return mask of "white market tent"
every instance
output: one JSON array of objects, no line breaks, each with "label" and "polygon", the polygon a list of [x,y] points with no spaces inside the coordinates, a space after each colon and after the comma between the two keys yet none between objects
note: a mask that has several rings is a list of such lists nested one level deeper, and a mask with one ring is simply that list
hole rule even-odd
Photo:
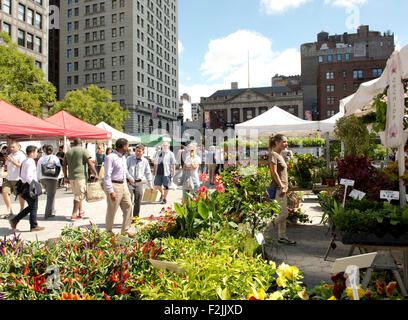
[{"label": "white market tent", "polygon": [[141,142],[141,138],[139,137],[129,135],[122,132],[116,129],[115,129],[104,122],[102,121],[95,126],[103,129],[112,133],[112,140],[115,141],[119,139],[119,138],[123,138],[127,139],[129,143],[139,143]]},{"label": "white market tent", "polygon": [[[350,96],[343,99],[345,108],[345,116],[348,116],[352,114],[364,112],[366,110],[372,108],[372,103],[374,98],[379,94],[384,92],[388,85],[387,72],[388,63],[382,74],[380,78],[375,79],[361,84],[359,88],[355,94]],[[401,63],[402,75],[402,79],[408,79],[408,45],[400,50],[399,54]]]},{"label": "white market tent", "polygon": [[274,107],[254,118],[245,122],[235,125],[235,129],[240,136],[243,132],[246,136],[249,132],[256,132],[258,135],[274,133],[283,133],[295,131],[307,132],[310,133],[311,131],[316,132],[319,130],[319,125],[317,121],[310,121],[301,119],[298,117],[289,113],[278,107],[274,105]]}]

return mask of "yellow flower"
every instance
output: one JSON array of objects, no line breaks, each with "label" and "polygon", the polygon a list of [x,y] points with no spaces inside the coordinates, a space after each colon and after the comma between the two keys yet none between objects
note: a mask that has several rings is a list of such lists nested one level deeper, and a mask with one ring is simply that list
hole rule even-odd
[{"label": "yellow flower", "polygon": [[309,298],[309,297],[306,291],[302,290],[303,291],[298,292],[298,296],[303,300],[308,300]]},{"label": "yellow flower", "polygon": [[[346,294],[347,292],[348,297],[350,300],[354,300],[354,297],[353,292],[351,288],[347,287],[346,290]],[[358,288],[358,294],[360,300],[364,295],[365,294],[365,290],[360,286]]]},{"label": "yellow flower", "polygon": [[272,261],[269,261],[269,265],[270,265],[272,269],[276,269],[276,263]]},{"label": "yellow flower", "polygon": [[336,300],[338,299],[334,296],[333,296],[328,299],[329,300]]},{"label": "yellow flower", "polygon": [[253,293],[247,295],[247,300],[255,300],[250,298],[254,298],[258,300],[265,300],[266,294],[264,290],[262,288],[257,291],[253,288]]},{"label": "yellow flower", "polygon": [[299,274],[299,269],[295,266],[290,266],[284,263],[282,263],[276,272],[282,279],[296,280]]},{"label": "yellow flower", "polygon": [[279,287],[286,288],[286,279],[282,278],[283,277],[278,277],[276,281]]},{"label": "yellow flower", "polygon": [[284,297],[281,291],[277,291],[273,293],[269,296],[268,300],[284,300]]}]

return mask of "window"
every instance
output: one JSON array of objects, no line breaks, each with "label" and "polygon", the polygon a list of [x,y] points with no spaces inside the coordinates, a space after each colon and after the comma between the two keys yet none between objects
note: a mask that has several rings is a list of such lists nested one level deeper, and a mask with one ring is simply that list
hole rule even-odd
[{"label": "window", "polygon": [[10,24],[3,22],[2,27],[2,31],[10,35],[11,37],[11,28]]},{"label": "window", "polygon": [[326,78],[327,80],[334,79],[334,72],[326,72]]},{"label": "window", "polygon": [[32,9],[28,8],[27,9],[27,22],[32,25],[34,25],[34,11]]},{"label": "window", "polygon": [[117,86],[112,86],[112,95],[117,95]]},{"label": "window", "polygon": [[42,29],[42,15],[38,13],[36,13],[35,16],[35,26],[40,29]]},{"label": "window", "polygon": [[72,9],[68,9],[67,13],[67,17],[70,18],[72,18],[72,13],[73,13]]},{"label": "window", "polygon": [[125,71],[124,70],[120,70],[119,75],[119,79],[121,80],[125,80]]},{"label": "window", "polygon": [[72,83],[72,77],[70,76],[68,77],[67,78],[67,85],[71,85]]},{"label": "window", "polygon": [[380,77],[382,75],[383,69],[379,68],[375,68],[377,69],[373,69],[373,77]]},{"label": "window", "polygon": [[26,7],[24,5],[20,4],[18,4],[18,19],[22,21],[25,21],[25,13]]},{"label": "window", "polygon": [[72,23],[70,22],[68,23],[67,24],[67,31],[72,31]]},{"label": "window", "polygon": [[34,46],[34,36],[32,34],[28,33],[27,33],[27,42],[26,44],[28,49],[29,49],[33,50]]},{"label": "window", "polygon": [[67,58],[72,58],[72,49],[68,49],[67,52]]},{"label": "window", "polygon": [[42,69],[42,63],[39,61],[35,60],[35,67],[36,67],[40,69]]},{"label": "window", "polygon": [[330,85],[326,85],[326,92],[334,92],[335,90],[335,85],[333,84],[328,84]]},{"label": "window", "polygon": [[251,109],[247,109],[245,114],[246,118],[246,120],[249,120],[253,118],[253,110]]},{"label": "window", "polygon": [[117,66],[117,57],[112,57],[112,66]]},{"label": "window", "polygon": [[354,70],[353,73],[353,79],[362,79],[363,77],[363,70]]},{"label": "window", "polygon": [[125,57],[124,56],[120,56],[119,59],[119,65],[122,66],[124,65],[125,61]]},{"label": "window", "polygon": [[118,37],[117,36],[117,30],[118,29],[114,28],[112,30],[112,38]]},{"label": "window", "polygon": [[350,57],[350,53],[346,53],[345,56],[345,60],[348,61],[349,61],[351,56]]},{"label": "window", "polygon": [[343,71],[342,74],[344,79],[345,78],[347,77],[347,71]]},{"label": "window", "polygon": [[4,0],[3,2],[3,6],[2,8],[3,12],[4,12],[11,15],[11,0]]},{"label": "window", "polygon": [[335,97],[327,97],[327,104],[330,105],[334,105],[335,103]]},{"label": "window", "polygon": [[328,55],[327,57],[327,61],[330,63],[331,62],[333,62],[333,56],[332,55]]},{"label": "window", "polygon": [[125,86],[124,85],[120,85],[119,87],[119,91],[120,95],[124,95],[125,93]]},{"label": "window", "polygon": [[71,72],[72,70],[72,63],[67,63],[67,72]]},{"label": "window", "polygon": [[118,71],[112,71],[112,81],[116,81],[118,79],[117,72]]},{"label": "window", "polygon": [[337,61],[342,61],[342,54],[337,54]]},{"label": "window", "polygon": [[33,49],[37,52],[42,53],[42,40],[41,38],[36,36],[35,39],[35,49]]},{"label": "window", "polygon": [[25,46],[25,32],[22,30],[18,29],[18,42],[17,40],[18,45],[23,46]]},{"label": "window", "polygon": [[327,110],[327,117],[331,117],[334,116],[335,112],[334,110]]}]

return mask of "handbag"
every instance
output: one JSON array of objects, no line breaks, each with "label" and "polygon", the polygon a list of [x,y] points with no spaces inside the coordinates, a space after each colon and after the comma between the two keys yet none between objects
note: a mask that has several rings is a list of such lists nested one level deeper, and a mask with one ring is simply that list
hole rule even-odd
[{"label": "handbag", "polygon": [[86,201],[89,202],[95,202],[100,201],[105,199],[105,193],[103,189],[102,182],[87,182],[86,187]]},{"label": "handbag", "polygon": [[184,180],[183,184],[182,189],[188,191],[193,191],[194,189],[194,185],[192,177],[188,177],[188,178]]},{"label": "handbag", "polygon": [[34,180],[32,180],[30,184],[28,189],[30,198],[34,199],[41,195],[42,193],[42,188],[41,184]]},{"label": "handbag", "polygon": [[173,180],[174,184],[176,184],[178,186],[183,186],[183,172],[180,170],[179,172],[178,170],[174,176]]},{"label": "handbag", "polygon": [[264,194],[267,198],[272,199],[272,200],[276,198],[276,196],[277,188],[266,187],[266,190]]},{"label": "handbag", "polygon": [[52,177],[57,178],[62,168],[54,163],[43,163],[45,164],[41,164],[41,172],[43,176],[48,177]]},{"label": "handbag", "polygon": [[158,190],[152,190],[148,188],[147,187],[144,191],[144,193],[142,199],[143,202],[155,202],[157,198],[158,192]]}]

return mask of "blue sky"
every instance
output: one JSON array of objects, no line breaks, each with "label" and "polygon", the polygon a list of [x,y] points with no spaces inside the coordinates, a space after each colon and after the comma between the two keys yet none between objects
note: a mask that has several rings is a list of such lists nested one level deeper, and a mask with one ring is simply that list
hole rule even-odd
[{"label": "blue sky", "polygon": [[371,30],[383,32],[390,30],[394,32],[397,48],[408,44],[407,20],[408,0],[237,0],[179,0],[179,94],[187,93],[191,95],[194,102],[199,102],[200,96],[208,96],[219,89],[228,89],[232,81],[238,81],[240,89],[248,87],[248,54],[250,67],[249,82],[251,87],[270,85],[272,76],[277,73],[285,75],[300,74],[300,44],[308,42],[314,42],[318,33],[323,30],[332,34],[355,33],[357,25],[369,25]]}]

